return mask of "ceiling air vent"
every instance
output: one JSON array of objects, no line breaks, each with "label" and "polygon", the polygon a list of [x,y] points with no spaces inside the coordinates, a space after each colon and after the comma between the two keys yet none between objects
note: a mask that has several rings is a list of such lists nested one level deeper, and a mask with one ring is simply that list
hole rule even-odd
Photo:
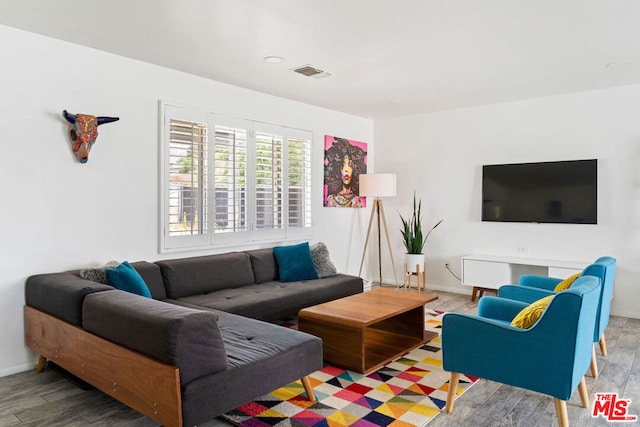
[{"label": "ceiling air vent", "polygon": [[293,69],[294,72],[301,74],[305,76],[310,77],[317,79],[331,76],[332,74],[317,68],[311,65],[304,65]]}]

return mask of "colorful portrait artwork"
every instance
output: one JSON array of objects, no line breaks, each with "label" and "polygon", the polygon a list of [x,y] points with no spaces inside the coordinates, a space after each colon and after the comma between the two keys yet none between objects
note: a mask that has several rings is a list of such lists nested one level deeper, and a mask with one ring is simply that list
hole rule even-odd
[{"label": "colorful portrait artwork", "polygon": [[365,143],[332,136],[325,135],[324,156],[324,190],[323,194],[325,207],[352,207],[357,208],[366,207],[366,198],[359,195],[359,175],[367,173],[367,144]]}]

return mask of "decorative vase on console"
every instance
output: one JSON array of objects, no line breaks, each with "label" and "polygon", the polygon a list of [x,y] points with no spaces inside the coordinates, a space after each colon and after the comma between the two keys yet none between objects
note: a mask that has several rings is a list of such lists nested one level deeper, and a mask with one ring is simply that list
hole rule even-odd
[{"label": "decorative vase on console", "polygon": [[407,220],[400,214],[401,219],[404,227],[400,230],[403,238],[403,243],[406,249],[405,260],[409,274],[417,272],[417,266],[424,265],[425,256],[423,250],[426,243],[427,239],[432,231],[441,224],[443,220],[438,221],[424,236],[422,230],[421,200],[416,201],[416,196],[414,191],[413,204],[413,211],[411,219]]}]

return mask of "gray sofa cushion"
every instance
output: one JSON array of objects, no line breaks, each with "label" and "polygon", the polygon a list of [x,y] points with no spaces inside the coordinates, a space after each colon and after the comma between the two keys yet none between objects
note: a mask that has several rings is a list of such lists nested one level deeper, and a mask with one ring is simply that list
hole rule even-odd
[{"label": "gray sofa cushion", "polygon": [[[115,289],[112,286],[81,278],[79,269],[65,272],[35,275],[28,278],[25,287],[25,300],[26,304],[78,326],[82,325],[82,306],[85,296],[92,293]],[[159,266],[143,261],[131,264],[142,277],[152,293],[152,298],[162,300],[167,298]]]},{"label": "gray sofa cushion", "polygon": [[78,326],[82,325],[82,307],[85,296],[92,293],[115,289],[108,285],[95,282],[78,277],[79,271],[35,275],[28,278],[25,287],[25,300],[26,304]]},{"label": "gray sofa cushion", "polygon": [[311,245],[310,248],[311,255],[319,278],[328,277],[337,274],[337,270],[330,257],[329,250],[323,242],[318,242],[318,243]]},{"label": "gray sofa cushion", "polygon": [[144,261],[131,263],[131,264],[144,280],[151,292],[153,298],[159,300],[163,300],[167,298],[165,289],[160,269],[158,265]]},{"label": "gray sofa cushion", "polygon": [[226,346],[229,361],[227,369],[212,375],[200,378],[184,386],[183,391],[183,420],[185,426],[196,425],[220,415],[250,401],[322,368],[322,341],[317,337],[282,327],[219,311],[218,323]]},{"label": "gray sofa cushion", "polygon": [[246,252],[250,257],[251,263],[253,270],[255,281],[258,284],[270,281],[278,280],[278,266],[272,248],[268,248],[266,249],[262,249],[247,251]]},{"label": "gray sofa cushion", "polygon": [[327,278],[296,282],[268,282],[235,288],[221,290],[202,295],[193,295],[169,301],[192,307],[204,307],[223,311],[262,320],[274,320],[289,316],[297,315],[298,311],[303,308],[362,292],[363,288],[363,281],[358,277],[338,274]]},{"label": "gray sofa cushion", "polygon": [[180,383],[185,384],[197,378],[223,370],[227,367],[227,357],[224,344],[217,323],[217,315],[212,312],[187,308],[150,299],[126,292],[115,290],[91,294],[86,297],[83,306],[83,328],[99,336],[150,356],[162,362],[178,367],[180,371]]},{"label": "gray sofa cushion", "polygon": [[167,296],[174,299],[192,295],[206,294],[217,290],[254,284],[254,277],[249,254],[242,252],[232,252],[216,255],[159,261],[155,263],[161,268]]}]

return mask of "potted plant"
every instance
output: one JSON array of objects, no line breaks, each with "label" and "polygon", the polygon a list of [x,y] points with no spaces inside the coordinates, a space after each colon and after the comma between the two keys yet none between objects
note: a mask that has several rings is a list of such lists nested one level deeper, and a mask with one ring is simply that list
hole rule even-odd
[{"label": "potted plant", "polygon": [[407,220],[400,214],[401,219],[404,227],[400,230],[403,238],[403,243],[407,251],[405,260],[407,264],[407,270],[410,272],[416,272],[416,266],[424,263],[424,257],[423,248],[431,232],[442,223],[443,219],[439,221],[423,236],[422,226],[421,205],[421,200],[416,201],[416,196],[414,191],[413,206],[413,213],[411,219]]}]

